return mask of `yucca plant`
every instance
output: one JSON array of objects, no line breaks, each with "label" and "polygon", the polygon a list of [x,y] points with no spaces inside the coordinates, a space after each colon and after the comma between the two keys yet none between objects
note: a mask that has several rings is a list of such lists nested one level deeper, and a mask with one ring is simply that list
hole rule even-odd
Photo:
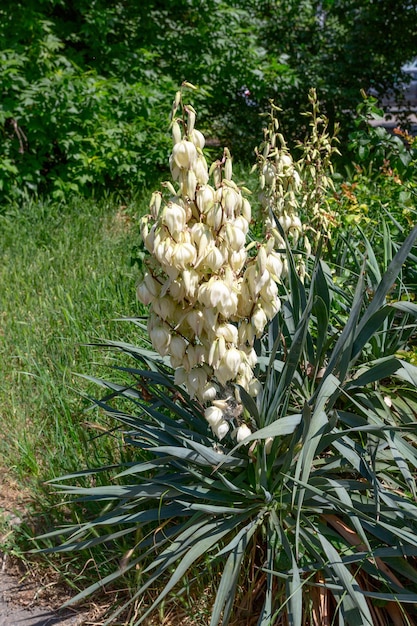
[{"label": "yucca plant", "polygon": [[[414,471],[416,467],[417,367],[396,356],[416,333],[417,305],[403,300],[386,299],[417,238],[417,227],[409,234],[377,281],[374,272],[372,294],[366,289],[370,262],[358,249],[358,274],[343,290],[322,258],[319,244],[317,256],[306,258],[302,281],[298,272],[297,252],[291,251],[284,229],[276,216],[276,227],[284,247],[279,252],[287,277],[279,283],[280,310],[265,327],[245,341],[256,352],[253,374],[241,384],[237,375],[224,379],[224,369],[216,380],[216,367],[205,369],[215,381],[216,390],[225,381],[218,400],[210,396],[213,408],[221,411],[217,422],[205,399],[206,377],[201,391],[195,390],[187,377],[177,378],[169,346],[183,320],[174,309],[175,326],[165,314],[163,333],[158,328],[154,309],[149,338],[160,345],[163,339],[165,357],[152,350],[117,342],[103,344],[132,360],[118,368],[118,382],[92,379],[106,390],[103,397],[94,401],[115,423],[120,423],[126,445],[137,451],[137,460],[114,468],[114,478],[106,488],[79,484],[100,470],[92,469],[61,478],[60,491],[78,502],[103,502],[103,514],[78,525],[59,529],[44,538],[62,537],[55,551],[71,551],[102,544],[106,549],[121,537],[131,545],[115,572],[79,593],[72,603],[111,583],[117,578],[135,570],[139,581],[127,603],[115,608],[105,624],[112,624],[131,605],[139,606],[148,589],[159,590],[131,623],[142,624],[155,609],[198,575],[221,571],[213,598],[210,625],[255,624],[258,626],[417,624],[414,606],[417,603],[417,509]],[[174,206],[191,205],[190,217],[175,209],[181,228],[162,210],[165,240],[185,230],[197,212],[190,195],[208,182],[197,184],[178,164],[190,160],[189,138],[177,136],[178,168],[181,189]],[[161,281],[182,280],[188,270],[181,250],[181,265],[173,279],[151,264],[147,295],[155,288],[160,296]],[[190,356],[200,344],[205,348],[206,335],[194,344],[190,332],[180,335]],[[234,187],[230,184],[230,166],[227,153],[224,160],[229,171],[222,189]],[[226,350],[243,350],[224,335]],[[265,261],[248,256],[248,263],[259,268]],[[214,278],[207,269],[199,278],[205,284]],[[231,321],[237,326],[248,322],[236,317]],[[200,373],[201,362],[188,367]],[[163,298],[171,286],[162,286]],[[131,321],[144,327],[144,319]],[[256,393],[249,382],[257,380]],[[205,224],[204,210],[198,219]],[[70,479],[74,484],[69,486],[61,482]]]}]

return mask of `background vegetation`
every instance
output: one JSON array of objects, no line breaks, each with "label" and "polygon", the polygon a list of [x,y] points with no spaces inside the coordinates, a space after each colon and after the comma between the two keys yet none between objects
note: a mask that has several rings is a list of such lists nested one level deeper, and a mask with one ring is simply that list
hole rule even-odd
[{"label": "background vegetation", "polygon": [[154,0],[139,3],[132,0],[74,0],[4,1],[0,9],[0,38],[2,42],[0,73],[0,127],[3,139],[0,150],[0,201],[45,192],[60,200],[72,193],[89,194],[106,189],[128,189],[156,177],[166,167],[169,145],[165,132],[172,93],[184,79],[201,86],[194,98],[200,114],[200,126],[208,136],[230,145],[234,155],[249,159],[261,133],[260,112],[266,108],[271,97],[284,109],[282,123],[287,137],[303,138],[305,123],[300,113],[307,107],[307,91],[314,85],[331,123],[341,119],[344,139],[349,131],[349,118],[360,99],[360,88],[384,94],[388,88],[399,84],[401,64],[415,56],[417,48],[417,1],[327,0],[233,0],[227,3],[217,0],[177,0],[167,3]]},{"label": "background vegetation", "polygon": [[[326,0],[222,2],[218,0],[160,2],[57,0],[18,2],[4,1],[0,8],[0,125],[2,136],[0,151],[0,418],[5,426],[0,439],[2,461],[22,488],[27,487],[51,526],[77,520],[76,508],[49,509],[56,496],[44,487],[44,481],[84,467],[106,466],[131,460],[132,451],[120,435],[102,436],[112,426],[100,410],[92,411],[85,395],[93,394],[91,385],[74,374],[106,375],[111,365],[124,363],[113,353],[94,350],[84,345],[104,338],[142,344],[143,336],[138,326],[114,321],[118,317],[134,317],[143,312],[134,299],[140,261],[138,219],[147,209],[151,190],[167,177],[171,140],[167,132],[170,107],[177,85],[186,79],[201,86],[192,96],[199,113],[198,126],[210,138],[207,154],[219,158],[225,143],[242,164],[235,179],[244,180],[256,193],[257,179],[249,174],[254,146],[259,143],[263,121],[259,116],[272,96],[281,107],[280,126],[293,147],[306,131],[307,90],[314,84],[331,126],[341,120],[340,155],[333,178],[335,188],[327,191],[326,204],[336,217],[337,229],[326,250],[327,260],[335,268],[335,284],[355,291],[354,249],[369,259],[366,293],[370,300],[394,252],[416,221],[416,141],[406,134],[391,135],[367,123],[379,113],[372,98],[363,102],[359,90],[383,92],[399,80],[401,63],[414,56],[417,49],[417,5],[416,1]],[[93,566],[84,570],[73,557],[53,562],[78,590],[97,575],[106,575],[130,545],[121,538],[111,557],[98,546],[91,552]],[[401,275],[396,296],[413,302],[416,291],[415,254]],[[410,332],[400,356],[409,362],[417,363],[415,333]],[[8,535],[7,550],[21,554],[28,546],[24,527],[20,537]],[[369,350],[395,350],[396,342],[379,344],[376,339]],[[190,612],[188,586],[176,600]],[[340,300],[336,323],[345,321],[348,306]],[[201,615],[194,618],[207,624],[207,607],[201,607]],[[126,586],[134,587],[136,574],[131,572]],[[86,511],[90,517],[100,508],[93,504]],[[105,472],[93,479],[105,483]]]}]

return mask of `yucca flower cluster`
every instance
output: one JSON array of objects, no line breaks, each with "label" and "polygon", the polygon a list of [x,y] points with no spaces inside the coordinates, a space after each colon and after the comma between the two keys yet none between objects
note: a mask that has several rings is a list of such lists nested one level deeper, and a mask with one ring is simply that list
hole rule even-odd
[{"label": "yucca flower cluster", "polygon": [[273,318],[280,308],[277,284],[283,271],[283,262],[280,254],[276,252],[273,237],[263,243],[247,243],[252,206],[232,179],[232,159],[226,148],[222,158],[209,168],[203,153],[205,138],[194,126],[196,114],[193,108],[182,104],[182,95],[179,91],[174,102],[172,120],[173,148],[170,160],[172,178],[177,188],[170,182],[164,184],[166,193],[156,192],[152,195],[149,214],[142,219],[141,230],[144,244],[150,255],[146,262],[146,270],[137,291],[139,300],[150,307],[148,322],[149,337],[155,350],[162,356],[168,355],[175,372],[175,382],[185,386],[191,397],[196,397],[206,406],[205,416],[214,433],[221,440],[232,428],[238,442],[250,433],[250,428],[242,420],[239,410],[239,385],[253,397],[257,395],[260,385],[253,372],[257,359],[254,347],[254,339],[261,336],[268,321]]},{"label": "yucca flower cluster", "polygon": [[257,164],[253,167],[258,169],[261,192],[260,201],[263,211],[263,218],[266,232],[273,235],[276,248],[285,248],[285,243],[276,225],[276,219],[285,233],[295,246],[304,230],[298,213],[299,205],[298,195],[301,188],[301,180],[297,164],[294,162],[283,136],[279,131],[279,123],[276,114],[281,110],[271,102],[271,109],[268,115],[269,121],[268,125],[264,130],[264,141],[256,151],[257,157]]}]

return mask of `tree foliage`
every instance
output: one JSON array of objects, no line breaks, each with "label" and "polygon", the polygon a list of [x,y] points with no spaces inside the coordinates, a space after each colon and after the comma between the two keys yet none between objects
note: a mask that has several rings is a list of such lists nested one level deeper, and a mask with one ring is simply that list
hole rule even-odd
[{"label": "tree foliage", "polygon": [[226,4],[223,0],[149,0],[139,3],[132,0],[75,0],[5,1],[0,8],[1,65],[0,70],[0,126],[3,140],[0,152],[0,195],[7,199],[33,192],[53,193],[58,199],[71,192],[90,192],[98,188],[128,189],[160,171],[169,149],[163,136],[168,124],[165,114],[174,89],[185,80],[200,86],[193,99],[201,114],[200,125],[208,135],[232,147],[235,156],[251,154],[262,126],[258,114],[268,108],[271,97],[285,110],[284,127],[288,137],[301,137],[305,126],[297,112],[306,107],[309,87],[316,87],[325,111],[332,122],[347,111],[353,111],[360,98],[360,89],[374,89],[381,93],[398,80],[401,64],[416,53],[417,47],[417,0],[384,0],[380,2],[352,0],[232,0]]}]

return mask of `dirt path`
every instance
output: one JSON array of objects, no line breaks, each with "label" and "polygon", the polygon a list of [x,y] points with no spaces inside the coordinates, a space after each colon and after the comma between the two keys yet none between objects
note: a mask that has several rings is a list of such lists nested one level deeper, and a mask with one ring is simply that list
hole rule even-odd
[{"label": "dirt path", "polygon": [[97,625],[101,622],[90,620],[85,613],[75,609],[62,611],[58,609],[70,596],[68,591],[60,588],[58,582],[51,577],[40,580],[40,575],[26,565],[15,562],[7,553],[8,537],[20,523],[25,514],[26,507],[30,499],[9,477],[7,471],[0,467],[0,626],[86,626],[90,624]]},{"label": "dirt path", "polygon": [[84,626],[85,622],[83,616],[69,611],[56,611],[49,607],[37,602],[36,593],[33,588],[33,583],[29,585],[15,577],[8,575],[5,571],[0,571],[0,626]]}]

